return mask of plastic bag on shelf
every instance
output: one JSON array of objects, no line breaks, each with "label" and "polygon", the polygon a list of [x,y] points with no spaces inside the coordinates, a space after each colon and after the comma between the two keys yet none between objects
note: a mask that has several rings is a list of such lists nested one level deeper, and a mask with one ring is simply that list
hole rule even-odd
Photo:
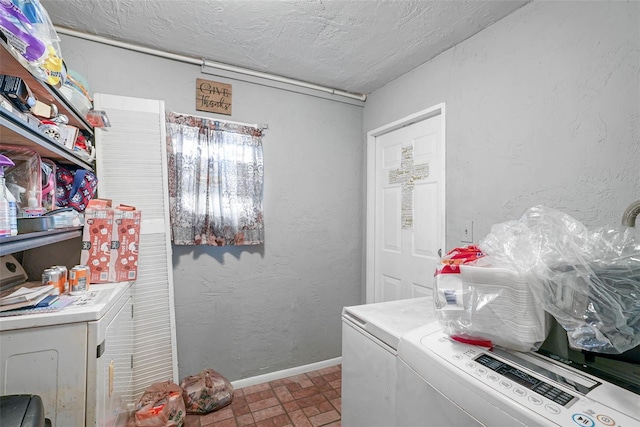
[{"label": "plastic bag on shelf", "polygon": [[0,145],[0,154],[4,155],[13,161],[15,165],[5,169],[5,183],[7,188],[12,194],[16,201],[18,212],[18,217],[27,216],[38,216],[43,214],[42,203],[42,178],[41,159],[39,154],[35,151],[21,146]]},{"label": "plastic bag on shelf", "polygon": [[56,187],[57,183],[56,174],[57,167],[54,161],[47,159],[41,159],[42,185],[42,205],[46,212],[57,209],[56,202]]},{"label": "plastic bag on shelf", "polygon": [[436,308],[436,315],[445,333],[456,340],[486,346],[497,346],[519,351],[537,350],[548,334],[550,323],[547,315],[537,303],[526,282],[515,270],[508,265],[504,266],[487,256],[475,245],[461,248],[455,248],[442,258],[435,277],[434,303]]},{"label": "plastic bag on shelf", "polygon": [[60,91],[67,100],[74,106],[81,116],[88,118],[93,107],[93,101],[90,92],[90,88],[85,78],[78,73],[70,69],[67,72],[66,78]]},{"label": "plastic bag on shelf", "polygon": [[534,294],[546,311],[553,315],[566,331],[570,345],[576,349],[608,354],[622,353],[640,344],[640,233],[638,229],[622,226],[610,226],[590,229],[570,216],[554,209],[542,206],[536,206],[527,210],[519,220],[493,225],[491,233],[478,243],[483,252],[505,264],[511,264],[528,282]]},{"label": "plastic bag on shelf", "polygon": [[13,54],[19,62],[40,79],[53,86],[61,87],[66,77],[66,68],[63,62],[59,44],[60,40],[47,13],[38,0],[0,0],[0,30],[5,36]]},{"label": "plastic bag on shelf", "polygon": [[184,391],[184,397],[187,413],[194,414],[205,414],[222,408],[230,404],[233,398],[233,388],[230,382],[217,372],[212,369],[206,369],[198,374],[186,377],[182,380],[180,384]]}]

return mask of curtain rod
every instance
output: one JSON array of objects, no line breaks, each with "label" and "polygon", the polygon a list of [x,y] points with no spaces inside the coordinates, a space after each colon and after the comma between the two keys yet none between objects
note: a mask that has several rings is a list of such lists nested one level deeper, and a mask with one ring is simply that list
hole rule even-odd
[{"label": "curtain rod", "polygon": [[208,120],[226,123],[257,128],[257,129],[264,130],[268,129],[268,124],[255,124],[239,122],[222,119],[191,114],[188,113],[172,112],[177,115],[188,116]]},{"label": "curtain rod", "polygon": [[365,94],[357,94],[285,77],[231,65],[193,57],[182,55],[111,39],[101,36],[90,34],[67,28],[54,25],[54,29],[58,33],[67,35],[112,46],[173,60],[185,63],[214,68],[266,79],[278,82],[320,91],[364,102],[367,97]]}]

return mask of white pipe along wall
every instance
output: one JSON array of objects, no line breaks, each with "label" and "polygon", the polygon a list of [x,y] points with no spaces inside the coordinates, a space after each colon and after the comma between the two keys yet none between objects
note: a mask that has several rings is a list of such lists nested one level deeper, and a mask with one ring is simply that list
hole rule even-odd
[{"label": "white pipe along wall", "polygon": [[258,71],[205,59],[201,59],[150,48],[130,43],[115,40],[100,36],[89,34],[63,27],[55,26],[56,32],[60,34],[70,35],[75,37],[108,45],[164,58],[178,61],[189,64],[200,65],[205,73],[207,68],[219,69],[233,73],[241,74],[282,83],[307,89],[315,90],[333,95],[344,97],[363,102],[367,99],[365,94],[356,94],[307,82],[263,72]]}]

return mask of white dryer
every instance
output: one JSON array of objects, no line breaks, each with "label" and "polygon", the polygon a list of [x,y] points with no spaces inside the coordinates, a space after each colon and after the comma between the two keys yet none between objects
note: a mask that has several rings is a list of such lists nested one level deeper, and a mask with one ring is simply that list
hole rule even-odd
[{"label": "white dryer", "polygon": [[620,427],[640,426],[640,395],[536,353],[522,353],[463,344],[452,340],[442,332],[439,323],[435,323],[415,329],[402,336],[398,348],[397,368],[396,425],[411,427],[419,426],[456,427],[474,426],[509,427],[517,426]]},{"label": "white dryer", "polygon": [[419,298],[347,307],[343,308],[342,323],[342,371],[341,422],[344,427],[392,427],[395,423],[396,383],[396,350],[402,334],[433,321],[435,317],[432,297]]}]

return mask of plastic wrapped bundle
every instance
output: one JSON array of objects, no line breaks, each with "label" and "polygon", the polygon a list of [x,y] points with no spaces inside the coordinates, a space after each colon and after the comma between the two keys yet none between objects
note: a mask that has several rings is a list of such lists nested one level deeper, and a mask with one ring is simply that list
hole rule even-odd
[{"label": "plastic wrapped bundle", "polygon": [[185,410],[185,404],[182,395],[182,391],[181,387],[170,381],[166,381],[153,384],[147,388],[137,403],[134,418],[135,427],[180,427],[184,424]]},{"label": "plastic wrapped bundle", "polygon": [[478,244],[485,253],[506,264],[510,263],[527,281],[537,299],[545,310],[554,316],[566,331],[571,348],[607,354],[619,354],[638,346],[640,342],[640,234],[637,229],[624,226],[614,226],[589,229],[569,215],[544,206],[531,207],[518,221],[510,221],[493,226],[490,234]]},{"label": "plastic wrapped bundle", "polygon": [[51,21],[48,14],[38,0],[0,0],[0,30],[6,38],[12,55],[37,77],[49,84],[59,88],[65,80],[66,71],[60,51],[59,38]]},{"label": "plastic wrapped bundle", "polygon": [[0,149],[0,154],[4,155],[13,161],[16,165],[6,169],[5,173],[6,185],[7,189],[11,192],[16,201],[19,217],[30,209],[36,210],[28,213],[26,216],[43,214],[39,210],[42,205],[42,178],[41,157],[36,151],[25,147],[17,146],[3,145]]},{"label": "plastic wrapped bundle", "polygon": [[441,266],[436,273],[434,299],[437,317],[445,332],[454,338],[477,343],[486,342],[480,345],[495,345],[518,351],[537,350],[549,333],[548,316],[536,301],[525,279],[509,266],[503,266],[483,254],[475,247],[455,248],[441,260]]},{"label": "plastic wrapped bundle", "polygon": [[194,414],[205,414],[219,409],[231,403],[233,396],[233,387],[224,377],[212,369],[205,369],[197,375],[188,376],[181,381],[181,386],[184,391],[184,397],[187,413]]}]

